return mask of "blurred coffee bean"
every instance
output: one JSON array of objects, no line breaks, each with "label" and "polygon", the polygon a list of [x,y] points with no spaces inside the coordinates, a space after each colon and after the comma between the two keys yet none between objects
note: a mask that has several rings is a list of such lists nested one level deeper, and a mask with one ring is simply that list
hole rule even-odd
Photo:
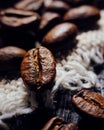
[{"label": "blurred coffee bean", "polygon": [[43,130],[77,130],[77,126],[73,123],[68,124],[64,122],[65,121],[61,118],[56,116],[56,117],[51,118],[45,125],[42,129]]},{"label": "blurred coffee bean", "polygon": [[63,1],[55,0],[57,1],[51,0],[44,0],[44,6],[45,10],[56,12],[61,14],[61,15],[65,13],[70,7],[70,6]]},{"label": "blurred coffee bean", "polygon": [[43,5],[43,0],[24,0],[20,1],[13,6],[17,9],[27,10],[30,11],[34,11],[39,12],[40,10]]},{"label": "blurred coffee bean", "polygon": [[63,23],[59,24],[54,27],[43,37],[42,42],[45,46],[49,47],[53,47],[54,49],[54,47],[58,49],[59,48],[61,47],[59,46],[65,46],[68,42],[68,45],[71,49],[73,46],[73,40],[74,40],[77,33],[78,32],[77,27],[77,26],[71,23]]},{"label": "blurred coffee bean", "polygon": [[63,18],[64,21],[68,21],[74,23],[80,28],[83,27],[81,28],[86,28],[87,26],[94,25],[96,22],[100,17],[100,10],[97,8],[93,6],[84,5],[82,6],[70,9],[68,12],[66,12]]},{"label": "blurred coffee bean", "polygon": [[51,51],[44,47],[40,46],[39,48],[35,48],[28,51],[25,56],[22,62],[21,67],[21,75],[23,79],[26,83],[30,89],[37,90],[37,89],[39,90],[44,88],[43,86],[48,84],[54,80],[56,72],[56,65],[55,60],[51,52]]},{"label": "blurred coffee bean", "polygon": [[1,17],[0,22],[1,20],[2,25],[7,28],[17,30],[28,30],[26,29],[30,30],[33,29],[35,31],[38,27],[40,19],[40,17],[37,13],[30,11],[20,10],[12,8],[10,8],[8,9],[2,10],[0,13]]},{"label": "blurred coffee bean", "polygon": [[76,107],[77,108],[84,113],[90,116],[98,118],[104,118],[104,97],[103,97],[99,94],[95,92],[91,92],[90,90],[83,90],[81,91],[75,95],[73,96],[72,101],[73,103]]},{"label": "blurred coffee bean", "polygon": [[7,71],[20,70],[20,65],[23,58],[26,53],[26,51],[20,48],[19,48],[12,46],[6,46],[8,47],[1,48],[0,51],[0,71]]},{"label": "blurred coffee bean", "polygon": [[45,125],[42,129],[43,130],[52,130],[53,129],[54,130],[55,126],[57,129],[64,121],[62,118],[58,117],[54,117],[50,119]]},{"label": "blurred coffee bean", "polygon": [[41,20],[39,27],[39,34],[42,39],[43,36],[44,35],[53,27],[57,24],[61,22],[61,16],[57,13],[51,12],[47,12],[43,14]]}]

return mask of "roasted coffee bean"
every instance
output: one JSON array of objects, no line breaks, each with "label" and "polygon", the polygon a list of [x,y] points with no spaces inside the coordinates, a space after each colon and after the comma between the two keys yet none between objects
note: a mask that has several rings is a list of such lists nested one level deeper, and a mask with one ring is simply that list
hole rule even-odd
[{"label": "roasted coffee bean", "polygon": [[100,118],[104,118],[104,98],[99,94],[95,92],[93,92],[89,90],[83,90],[81,91],[72,97],[72,101],[73,103],[76,107],[77,108],[84,113],[93,117]]},{"label": "roasted coffee bean", "polygon": [[57,24],[61,21],[61,16],[57,13],[51,12],[47,12],[43,14],[41,20],[39,27],[39,31],[40,37],[44,37],[42,36],[45,35],[47,32],[48,31]]},{"label": "roasted coffee bean", "polygon": [[43,130],[54,130],[54,129],[59,127],[64,121],[62,118],[58,117],[54,117],[50,119],[42,129]]},{"label": "roasted coffee bean", "polygon": [[14,5],[15,8],[24,10],[35,11],[39,11],[41,8],[43,4],[43,0],[24,0],[20,1]]},{"label": "roasted coffee bean", "polygon": [[96,8],[96,7],[85,5],[82,6],[70,9],[68,12],[66,12],[63,18],[64,21],[68,21],[74,23],[79,27],[83,27],[86,28],[85,24],[86,25],[90,25],[96,23],[96,22],[100,17],[100,13],[99,9]]},{"label": "roasted coffee bean", "polygon": [[49,46],[53,45],[56,47],[54,48],[59,48],[59,46],[63,44],[64,47],[67,41],[68,43],[68,44],[70,47],[73,46],[73,39],[75,39],[75,37],[78,31],[77,28],[77,26],[71,23],[62,23],[60,24],[59,24],[54,27],[43,37],[42,42],[44,45]]},{"label": "roasted coffee bean", "polygon": [[52,44],[58,43],[62,42],[68,38],[69,40],[71,37],[75,37],[77,33],[77,26],[71,23],[62,23],[57,25],[48,32],[43,39],[42,42],[47,45]]},{"label": "roasted coffee bean", "polygon": [[36,13],[31,11],[19,10],[13,8],[9,8],[9,9],[2,10],[0,13],[1,17],[1,22],[4,26],[5,27],[12,29],[17,29],[15,30],[20,29],[32,29],[36,30],[38,26],[40,20],[40,16]]},{"label": "roasted coffee bean", "polygon": [[62,118],[58,117],[54,117],[50,119],[42,129],[43,130],[77,130],[77,127],[74,123],[66,124]]},{"label": "roasted coffee bean", "polygon": [[39,89],[43,88],[42,86],[46,85],[51,82],[55,78],[56,70],[55,66],[56,66],[55,60],[51,52],[51,51],[44,47],[40,46],[39,48],[35,48],[28,51],[25,56],[22,62],[21,67],[21,75],[23,79],[26,83],[28,86],[32,86],[32,89]]},{"label": "roasted coffee bean", "polygon": [[19,48],[12,46],[6,46],[8,47],[1,48],[0,51],[0,71],[11,71],[9,70],[13,71],[12,70],[20,69],[20,65],[24,56],[26,53],[26,51],[20,48]]},{"label": "roasted coffee bean", "polygon": [[57,1],[51,0],[44,0],[44,6],[45,10],[56,12],[60,13],[61,14],[65,13],[69,8],[70,8],[68,4],[67,4],[63,1],[55,0]]}]

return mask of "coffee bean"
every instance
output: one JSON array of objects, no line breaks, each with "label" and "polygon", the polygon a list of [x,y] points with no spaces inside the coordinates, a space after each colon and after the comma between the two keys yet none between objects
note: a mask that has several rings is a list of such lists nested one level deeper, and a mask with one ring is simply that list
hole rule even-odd
[{"label": "coffee bean", "polygon": [[42,129],[43,130],[77,130],[77,127],[74,123],[66,124],[62,118],[56,116],[56,117],[51,118]]},{"label": "coffee bean", "polygon": [[55,0],[44,0],[44,6],[45,10],[52,11],[53,12],[57,12],[61,14],[61,15],[67,11],[70,7],[70,6],[63,1],[57,0],[53,1]]},{"label": "coffee bean", "polygon": [[53,81],[56,73],[56,69],[55,67],[56,65],[55,60],[51,52],[47,48],[40,46],[39,48],[35,48],[28,51],[25,56],[22,62],[21,67],[21,75],[24,81],[28,86],[32,86],[32,89],[39,89],[43,87],[45,85],[46,85],[52,81]]},{"label": "coffee bean", "polygon": [[68,21],[74,23],[79,27],[83,27],[86,28],[85,24],[86,25],[90,25],[96,23],[96,22],[100,17],[100,13],[99,9],[96,8],[96,7],[85,5],[82,6],[70,9],[68,12],[66,12],[63,18],[64,21]]},{"label": "coffee bean", "polygon": [[8,71],[17,70],[18,69],[19,70],[20,69],[20,65],[23,58],[26,53],[26,51],[20,48],[12,46],[6,46],[8,47],[1,48],[0,51],[0,71]]},{"label": "coffee bean", "polygon": [[72,101],[75,106],[84,113],[93,117],[100,118],[104,118],[104,98],[99,94],[95,92],[93,92],[89,90],[83,90],[81,91],[72,97]]},{"label": "coffee bean", "polygon": [[63,45],[64,47],[66,43],[67,44],[68,41],[68,44],[70,47],[73,46],[73,40],[74,40],[77,33],[78,32],[77,27],[77,26],[71,23],[62,23],[60,24],[59,24],[54,27],[43,37],[42,42],[43,44],[47,46],[51,46],[54,45],[55,47],[56,48],[60,48],[58,47]]},{"label": "coffee bean", "polygon": [[22,29],[22,30],[25,29],[25,30],[28,29],[28,30],[32,29],[36,30],[40,20],[40,16],[36,13],[31,11],[19,10],[12,8],[7,9],[3,10],[0,12],[1,16],[1,22],[4,26],[5,27],[12,29],[17,29],[15,30]]},{"label": "coffee bean", "polygon": [[39,11],[41,8],[43,4],[43,0],[23,0],[21,1],[20,1],[13,6],[17,9],[19,9],[31,11]]},{"label": "coffee bean", "polygon": [[58,117],[54,117],[50,119],[42,129],[43,130],[54,130],[54,129],[59,127],[64,121],[62,118]]},{"label": "coffee bean", "polygon": [[61,16],[57,13],[51,12],[47,12],[43,14],[41,20],[39,27],[39,31],[40,37],[44,37],[42,36],[44,35],[53,27],[61,21]]}]

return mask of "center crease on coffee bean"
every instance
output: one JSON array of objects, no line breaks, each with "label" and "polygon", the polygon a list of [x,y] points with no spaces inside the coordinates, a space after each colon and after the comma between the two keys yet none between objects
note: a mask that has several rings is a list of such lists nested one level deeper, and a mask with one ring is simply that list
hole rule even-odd
[{"label": "center crease on coffee bean", "polygon": [[85,99],[84,100],[94,105],[100,107],[98,108],[104,109],[104,106],[94,99],[90,98],[92,97],[84,96],[85,95],[81,96]]},{"label": "center crease on coffee bean", "polygon": [[42,72],[41,74],[42,67],[40,63],[39,53],[39,49],[38,48],[34,51],[33,52],[34,60],[34,64],[36,64],[36,68],[38,75],[35,79],[35,81],[37,84],[37,89],[40,89],[42,85],[41,82]]}]

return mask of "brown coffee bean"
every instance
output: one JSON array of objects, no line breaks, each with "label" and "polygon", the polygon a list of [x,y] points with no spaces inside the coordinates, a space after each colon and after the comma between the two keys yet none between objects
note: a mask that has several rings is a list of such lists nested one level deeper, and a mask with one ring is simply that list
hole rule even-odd
[{"label": "brown coffee bean", "polygon": [[56,117],[51,118],[42,129],[43,130],[77,130],[77,126],[73,123],[67,124],[63,121],[65,120],[61,118],[56,116]]},{"label": "brown coffee bean", "polygon": [[15,30],[20,29],[29,29],[27,30],[31,29],[35,29],[34,30],[36,29],[38,25],[40,20],[40,16],[36,13],[31,11],[19,10],[12,8],[7,9],[3,10],[0,12],[1,16],[1,22],[4,26],[9,28],[12,29],[17,29]]},{"label": "brown coffee bean", "polygon": [[43,0],[24,0],[20,1],[14,5],[15,8],[24,10],[33,11],[39,11],[41,8],[43,4]]},{"label": "brown coffee bean", "polygon": [[70,7],[70,6],[63,1],[57,0],[56,1],[52,0],[44,0],[44,6],[45,10],[56,12],[60,13],[61,15],[67,11]]},{"label": "brown coffee bean", "polygon": [[99,118],[104,118],[104,98],[99,94],[95,92],[92,92],[88,90],[83,90],[81,91],[77,94],[72,97],[72,101],[73,103],[78,109],[91,116]]},{"label": "brown coffee bean", "polygon": [[54,26],[60,22],[61,20],[61,16],[57,13],[51,12],[47,12],[43,14],[41,20],[39,27],[40,35],[42,38],[44,34],[45,35],[47,32],[48,31]]},{"label": "brown coffee bean", "polygon": [[[57,128],[65,121],[61,118],[59,117],[54,117],[50,119],[42,129],[43,130],[55,130],[55,128]],[[56,130],[57,130],[57,129],[56,129]]]},{"label": "brown coffee bean", "polygon": [[52,81],[55,77],[56,71],[56,67],[55,69],[56,65],[55,60],[51,52],[51,51],[44,47],[40,46],[39,48],[35,48],[28,51],[25,56],[22,62],[21,67],[21,75],[23,79],[26,83],[27,85],[32,86],[32,89],[39,89],[43,86],[46,85]]},{"label": "brown coffee bean", "polygon": [[59,24],[54,27],[43,37],[42,42],[44,45],[48,46],[53,45],[57,46],[58,44],[60,46],[62,43],[65,47],[66,41],[71,41],[69,45],[70,46],[72,46],[72,42],[76,35],[78,31],[77,28],[77,26],[71,23],[62,23],[60,24]]},{"label": "brown coffee bean", "polygon": [[12,46],[6,46],[8,47],[1,48],[0,51],[0,71],[10,71],[11,69],[11,71],[16,69],[20,69],[20,65],[23,58],[26,53],[26,51],[20,48]]},{"label": "brown coffee bean", "polygon": [[85,28],[85,24],[86,25],[97,23],[96,22],[100,17],[100,13],[99,9],[96,8],[96,7],[85,5],[82,6],[70,9],[68,12],[66,12],[63,18],[64,21],[68,21],[74,23],[78,26],[81,26]]}]

